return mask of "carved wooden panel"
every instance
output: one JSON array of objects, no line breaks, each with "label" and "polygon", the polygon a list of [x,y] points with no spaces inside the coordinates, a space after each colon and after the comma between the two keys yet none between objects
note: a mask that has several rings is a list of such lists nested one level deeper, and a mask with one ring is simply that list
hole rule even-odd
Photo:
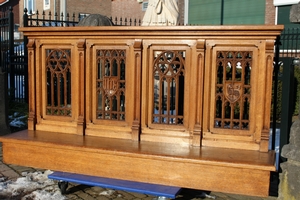
[{"label": "carved wooden panel", "polygon": [[114,49],[116,50],[101,50],[96,51],[97,69],[96,87],[97,93],[97,104],[96,119],[117,120],[125,120],[125,86],[126,50]]},{"label": "carved wooden panel", "polygon": [[183,125],[184,86],[185,62],[185,52],[176,50],[171,51],[154,51],[153,74],[154,89],[153,87],[154,94],[153,96],[154,106],[152,117],[153,123],[162,124],[166,124]]},{"label": "carved wooden panel", "polygon": [[209,94],[209,98],[204,98],[204,116],[209,116],[209,118],[203,117],[203,131],[202,146],[208,146],[223,147],[256,150],[260,148],[259,144],[261,137],[261,125],[265,116],[263,109],[263,103],[262,98],[265,94],[266,75],[265,71],[261,66],[265,65],[264,59],[259,59],[259,55],[264,56],[260,51],[264,51],[265,44],[259,40],[251,43],[248,41],[239,41],[235,44],[229,41],[210,41],[207,46],[207,59],[205,73],[212,76],[205,75],[205,93]]},{"label": "carved wooden panel", "polygon": [[47,85],[46,90],[47,98],[46,111],[46,115],[63,116],[72,116],[71,103],[71,53],[70,49],[46,49],[46,75]]},{"label": "carved wooden panel", "polygon": [[85,30],[75,27],[61,31],[39,28],[35,30],[25,29],[29,35],[29,69],[31,74],[30,91],[30,108],[29,125],[30,129],[54,131],[106,137],[181,144],[185,144],[267,151],[267,147],[270,119],[273,48],[274,37],[282,31],[280,27],[203,27],[165,27],[129,29],[122,27],[103,28],[99,27],[91,27]]},{"label": "carved wooden panel", "polygon": [[37,115],[36,120],[36,125],[35,129],[44,131],[46,130],[83,135],[85,125],[83,109],[85,104],[83,96],[84,92],[82,85],[84,78],[84,73],[78,72],[84,69],[84,63],[82,58],[84,47],[84,40],[63,40],[65,41],[47,39],[49,40],[35,40],[35,70],[35,77],[36,102],[32,102],[35,106]]},{"label": "carved wooden panel", "polygon": [[215,94],[215,128],[249,130],[249,114],[251,103],[251,87],[250,83],[252,64],[252,52],[248,51],[218,51],[216,60],[217,66],[217,70]]},{"label": "carved wooden panel", "polygon": [[190,111],[189,101],[190,103],[192,94],[197,89],[193,86],[191,86],[191,78],[192,74],[196,74],[197,68],[192,66],[191,61],[193,48],[196,48],[197,43],[193,40],[188,40],[176,45],[172,45],[172,41],[168,40],[164,41],[156,41],[146,40],[143,45],[143,59],[142,94],[141,117],[142,115],[141,126],[141,140],[148,141],[175,143],[189,144],[191,137],[189,119],[195,115],[195,109]]},{"label": "carved wooden panel", "polygon": [[[87,65],[89,66],[86,70],[86,98],[86,122],[87,120],[85,134],[90,135],[117,138],[132,138],[134,115],[135,106],[137,106],[136,101],[139,101],[139,93],[135,92],[138,83],[136,79],[138,70],[136,64],[134,50],[134,41],[115,41],[117,45],[107,45],[107,41],[87,40],[86,59]],[[138,131],[139,126],[137,123],[136,126]],[[136,50],[138,53],[138,48]]]}]

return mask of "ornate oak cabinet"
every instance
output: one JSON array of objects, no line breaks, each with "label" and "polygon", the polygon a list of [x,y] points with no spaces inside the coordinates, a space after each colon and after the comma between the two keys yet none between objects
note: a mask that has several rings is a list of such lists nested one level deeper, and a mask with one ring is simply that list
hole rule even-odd
[{"label": "ornate oak cabinet", "polygon": [[30,90],[28,130],[2,137],[4,156],[4,161],[8,163],[84,174],[191,188],[261,196],[268,196],[270,172],[275,170],[273,151],[268,150],[269,139],[274,41],[284,27],[280,26],[183,26],[177,27],[78,27],[43,28],[39,27],[22,28],[24,35],[28,36],[28,53],[29,83]]}]

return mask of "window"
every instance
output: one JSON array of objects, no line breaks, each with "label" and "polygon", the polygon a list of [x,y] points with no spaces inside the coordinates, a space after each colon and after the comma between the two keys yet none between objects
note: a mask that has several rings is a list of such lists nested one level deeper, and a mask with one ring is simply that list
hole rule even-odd
[{"label": "window", "polygon": [[30,12],[35,13],[36,8],[35,5],[35,0],[24,0],[24,8],[28,8],[27,9],[29,13],[32,13]]},{"label": "window", "polygon": [[90,15],[91,14],[83,13],[79,13],[79,21],[86,17]]},{"label": "window", "polygon": [[148,2],[143,2],[142,5],[142,11],[146,11],[148,6]]},{"label": "window", "polygon": [[44,10],[50,9],[50,0],[44,0]]}]

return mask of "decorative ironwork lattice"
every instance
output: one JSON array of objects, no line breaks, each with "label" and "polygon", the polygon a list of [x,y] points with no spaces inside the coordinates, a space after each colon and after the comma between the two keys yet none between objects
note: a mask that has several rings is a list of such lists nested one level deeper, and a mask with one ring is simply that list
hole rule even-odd
[{"label": "decorative ironwork lattice", "polygon": [[117,120],[125,120],[125,72],[126,54],[126,50],[97,50],[96,54],[97,62],[97,77],[96,81],[97,95],[97,109],[96,113],[98,119]]},{"label": "decorative ironwork lattice", "polygon": [[46,52],[46,70],[47,88],[47,100],[46,113],[47,115],[66,116],[71,116],[72,112],[71,111],[71,49],[47,49]]},{"label": "decorative ironwork lattice", "polygon": [[242,130],[248,130],[250,121],[249,122],[249,117],[251,90],[250,80],[251,78],[252,58],[252,52],[246,51],[217,51],[217,66],[215,105],[215,128],[235,129]]},{"label": "decorative ironwork lattice", "polygon": [[167,124],[182,125],[183,123],[184,94],[184,75],[185,71],[184,67],[185,63],[185,51],[154,51],[153,77],[154,85],[153,91],[154,93],[154,98],[153,115],[152,122],[159,124]]}]

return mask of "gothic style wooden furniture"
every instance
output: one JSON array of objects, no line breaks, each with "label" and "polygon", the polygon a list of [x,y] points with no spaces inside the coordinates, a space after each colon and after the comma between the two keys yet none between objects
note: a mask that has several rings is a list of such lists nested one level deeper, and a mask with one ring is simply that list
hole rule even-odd
[{"label": "gothic style wooden furniture", "polygon": [[9,163],[89,175],[207,190],[262,196],[268,196],[270,171],[275,171],[274,160],[274,152],[268,150],[269,139],[274,41],[284,26],[182,26],[176,27],[31,27],[21,29],[29,39],[28,48],[29,84],[30,90],[28,130],[5,136],[0,139],[3,143],[4,161]]}]

